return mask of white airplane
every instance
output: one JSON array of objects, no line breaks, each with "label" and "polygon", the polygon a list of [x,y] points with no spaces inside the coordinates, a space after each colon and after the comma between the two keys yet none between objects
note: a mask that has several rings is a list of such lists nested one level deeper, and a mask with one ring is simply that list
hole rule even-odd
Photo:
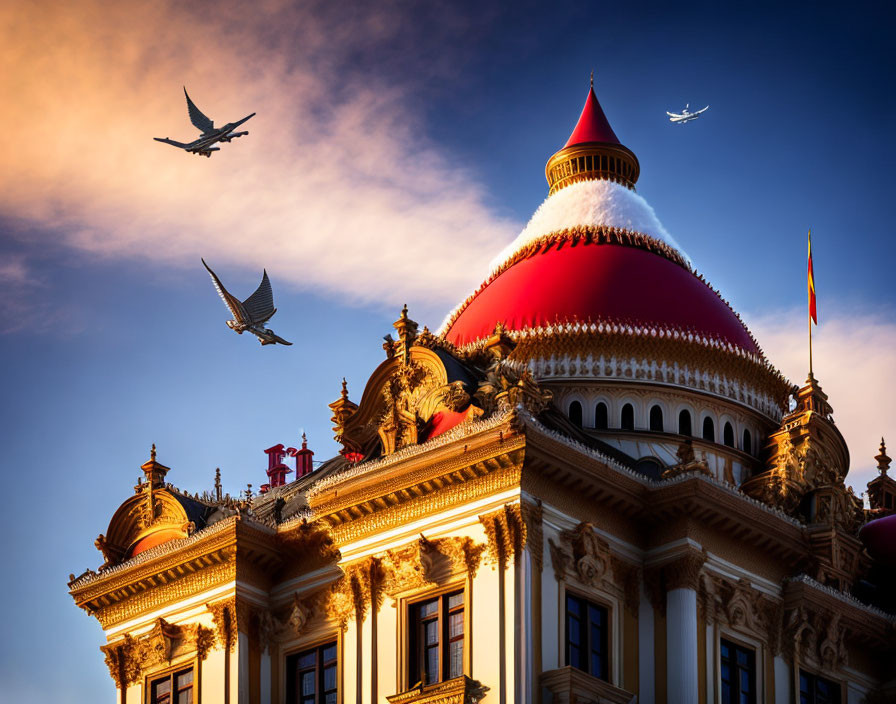
[{"label": "white airplane", "polygon": [[708,109],[708,105],[702,109],[692,113],[689,110],[689,104],[687,104],[680,114],[672,113],[667,111],[666,113],[669,117],[670,121],[674,123],[684,124],[690,121],[695,120]]},{"label": "white airplane", "polygon": [[219,147],[211,146],[219,142],[227,143],[233,139],[249,134],[248,131],[234,132],[233,130],[241,125],[257,113],[253,113],[235,122],[227,124],[219,128],[215,128],[213,121],[203,114],[192,101],[184,88],[190,120],[195,127],[201,131],[199,138],[189,143],[183,143],[167,138],[153,138],[156,140],[182,149],[188,152],[209,157],[213,151],[218,151]]}]

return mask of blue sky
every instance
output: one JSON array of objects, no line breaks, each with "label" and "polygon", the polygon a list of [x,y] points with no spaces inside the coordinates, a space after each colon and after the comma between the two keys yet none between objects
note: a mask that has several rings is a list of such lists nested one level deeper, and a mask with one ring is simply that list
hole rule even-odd
[{"label": "blue sky", "polygon": [[[218,466],[231,493],[264,482],[265,447],[296,442],[303,428],[320,460],[334,453],[327,403],[335,399],[344,375],[355,398],[382,357],[381,339],[406,301],[412,317],[431,328],[484,277],[489,260],[513,238],[545,197],[544,164],[573,130],[594,68],[596,92],[616,132],[642,163],[638,189],[704,274],[747,319],[773,363],[798,383],[805,374],[805,235],[812,226],[820,317],[815,367],[851,447],[857,491],[873,476],[874,437],[896,430],[889,396],[894,376],[894,295],[889,273],[895,252],[889,197],[894,188],[892,59],[885,41],[894,25],[880,3],[819,6],[560,3],[417,5],[398,1],[338,14],[325,3],[290,6],[271,1],[251,11],[242,3],[217,3],[210,18],[172,4],[107,8],[98,3],[38,3],[0,9],[0,141],[0,289],[8,303],[0,334],[4,374],[0,463],[5,489],[2,601],[10,608],[0,646],[0,679],[13,700],[69,702],[112,696],[97,624],[76,609],[65,591],[66,576],[101,562],[93,542],[132,487],[154,441],[174,483],[190,491],[209,489]],[[271,326],[295,346],[265,348],[225,327],[226,313],[198,260],[204,255],[235,294],[249,295],[267,266],[279,310]],[[199,107],[220,122],[256,111],[247,136],[206,160],[181,154],[149,138],[192,135],[180,89],[185,83]],[[710,104],[706,117],[685,127],[671,125],[663,112]]]}]

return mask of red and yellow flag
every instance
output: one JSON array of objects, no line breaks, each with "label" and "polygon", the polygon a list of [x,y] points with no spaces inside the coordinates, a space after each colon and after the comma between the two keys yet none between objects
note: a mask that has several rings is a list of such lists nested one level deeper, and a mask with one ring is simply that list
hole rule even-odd
[{"label": "red and yellow flag", "polygon": [[813,322],[817,325],[816,295],[811,248],[811,230],[809,230],[808,249],[808,269],[807,273],[808,299],[809,315]]}]

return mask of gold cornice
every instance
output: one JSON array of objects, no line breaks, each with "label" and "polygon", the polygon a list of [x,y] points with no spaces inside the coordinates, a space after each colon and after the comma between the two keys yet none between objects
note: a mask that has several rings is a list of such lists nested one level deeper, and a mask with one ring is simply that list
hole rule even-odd
[{"label": "gold cornice", "polygon": [[333,527],[452,488],[496,471],[520,465],[526,440],[512,430],[509,418],[507,423],[479,435],[463,438],[430,452],[417,455],[382,470],[357,477],[351,485],[343,484],[310,497],[309,504],[316,518]]},{"label": "gold cornice", "polygon": [[235,579],[239,574],[253,582],[268,582],[290,551],[285,555],[272,530],[248,525],[245,521],[233,520],[230,524],[180,548],[153,558],[117,568],[106,575],[101,574],[84,584],[74,586],[70,591],[77,605],[89,613],[95,614],[104,626],[139,615],[144,608],[156,607]]},{"label": "gold cornice", "polygon": [[344,545],[389,529],[421,519],[450,508],[467,504],[478,499],[484,498],[520,486],[521,464],[512,464],[502,469],[498,469],[472,479],[449,486],[444,485],[442,489],[400,504],[389,506],[350,521],[330,526],[327,528],[337,544]]}]

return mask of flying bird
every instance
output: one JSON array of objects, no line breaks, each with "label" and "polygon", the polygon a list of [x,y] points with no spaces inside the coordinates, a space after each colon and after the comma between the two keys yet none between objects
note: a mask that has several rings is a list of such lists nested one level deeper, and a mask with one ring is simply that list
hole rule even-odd
[{"label": "flying bird", "polygon": [[184,88],[189,116],[192,123],[200,132],[199,138],[189,143],[182,143],[167,138],[153,138],[156,140],[183,149],[187,152],[210,157],[213,151],[217,151],[221,148],[212,146],[219,142],[228,143],[233,139],[249,134],[248,131],[237,132],[233,131],[257,113],[253,113],[235,122],[227,124],[220,128],[214,128],[214,122],[201,112],[192,101]]},{"label": "flying bird", "polygon": [[293,345],[277,335],[271,330],[263,326],[276,312],[273,302],[272,288],[265,270],[260,284],[256,291],[243,302],[228,292],[218,277],[202,258],[203,264],[209,273],[217,291],[233,316],[232,320],[226,320],[226,325],[241,335],[246,330],[257,336],[262,345],[279,343],[285,345]]}]

